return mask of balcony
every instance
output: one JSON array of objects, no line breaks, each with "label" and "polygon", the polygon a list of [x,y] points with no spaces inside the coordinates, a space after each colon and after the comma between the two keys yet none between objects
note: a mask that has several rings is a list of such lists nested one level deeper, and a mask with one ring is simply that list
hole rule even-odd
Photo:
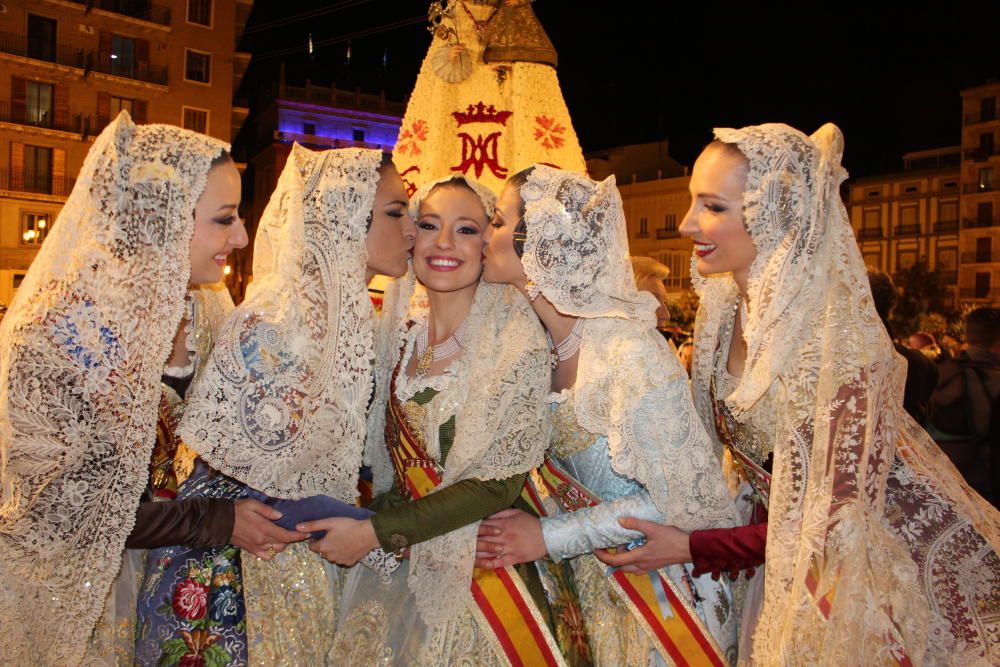
[{"label": "balcony", "polygon": [[166,67],[154,66],[144,63],[135,62],[129,67],[112,62],[102,63],[93,64],[92,70],[103,74],[120,77],[166,86],[168,81],[168,71]]},{"label": "balcony", "polygon": [[987,228],[1000,225],[1000,219],[996,216],[992,216],[988,218],[964,219],[962,225],[963,229]]},{"label": "balcony", "polygon": [[959,291],[960,297],[964,299],[989,299],[991,295],[991,289],[981,289],[973,287],[970,288],[966,287],[962,287]]},{"label": "balcony", "polygon": [[963,252],[961,256],[963,264],[978,263],[989,263],[995,261],[1000,261],[1000,253],[985,252],[977,251],[972,251],[970,252]]},{"label": "balcony", "polygon": [[81,114],[73,114],[64,111],[60,112],[51,109],[43,111],[27,107],[23,102],[17,103],[7,100],[0,100],[0,122],[5,122],[34,127],[77,133],[83,133],[86,128],[86,118]]},{"label": "balcony", "polygon": [[959,229],[959,220],[951,220],[949,221],[942,221],[934,223],[934,230],[936,233],[957,232]]},{"label": "balcony", "polygon": [[974,194],[991,192],[995,190],[995,186],[991,183],[974,183],[970,184],[963,185],[963,190],[964,194]]},{"label": "balcony", "polygon": [[958,271],[939,271],[938,274],[941,283],[948,285],[954,285],[957,283],[958,275]]},{"label": "balcony", "polygon": [[857,231],[857,236],[859,240],[880,240],[883,236],[883,232],[881,228],[863,228]]},{"label": "balcony", "polygon": [[98,9],[165,26],[171,26],[171,12],[169,7],[154,4],[144,0],[69,0],[76,4],[85,5],[90,9]]},{"label": "balcony", "polygon": [[964,150],[963,156],[965,160],[972,160],[976,162],[980,162],[988,160],[992,156],[997,154],[997,151],[993,148],[979,147]]},{"label": "balcony", "polygon": [[0,32],[0,53],[5,53],[13,55],[81,69],[86,69],[90,53],[84,50],[62,45],[47,45],[36,40],[28,42],[28,36],[6,32]]},{"label": "balcony", "polygon": [[965,125],[969,125],[988,122],[997,120],[997,115],[995,111],[987,114],[983,114],[980,112],[975,112],[965,115],[963,120]]},{"label": "balcony", "polygon": [[898,225],[894,227],[894,236],[915,236],[921,234],[921,229],[919,224],[906,224],[904,225]]},{"label": "balcony", "polygon": [[662,228],[656,229],[656,238],[659,240],[676,238],[680,238],[680,232],[677,230],[671,230]]},{"label": "balcony", "polygon": [[12,172],[9,169],[0,170],[0,191],[40,194],[63,196],[68,196],[76,180],[68,176],[57,178],[50,173]]}]

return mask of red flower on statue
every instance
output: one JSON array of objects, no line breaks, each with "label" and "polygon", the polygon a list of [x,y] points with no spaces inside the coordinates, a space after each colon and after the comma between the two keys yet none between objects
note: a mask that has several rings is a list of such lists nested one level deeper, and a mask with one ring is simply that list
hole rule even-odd
[{"label": "red flower on statue", "polygon": [[175,613],[182,618],[189,620],[195,620],[204,617],[207,608],[208,586],[197,582],[191,579],[186,579],[175,588],[172,604]]},{"label": "red flower on statue", "polygon": [[418,142],[424,142],[427,138],[428,125],[426,121],[418,119],[412,123],[409,128],[405,128],[401,130],[397,143],[396,151],[402,154],[408,153],[413,156],[420,155],[422,152]]},{"label": "red flower on statue", "polygon": [[558,123],[555,118],[544,115],[540,115],[535,118],[537,125],[535,129],[534,137],[547,149],[556,149],[562,147],[565,142],[565,137],[559,136],[566,132],[566,127]]}]

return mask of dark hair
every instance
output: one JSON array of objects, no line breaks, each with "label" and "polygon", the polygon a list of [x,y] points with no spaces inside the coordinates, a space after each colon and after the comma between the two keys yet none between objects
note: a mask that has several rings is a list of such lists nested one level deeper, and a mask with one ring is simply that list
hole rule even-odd
[{"label": "dark hair", "polygon": [[388,152],[382,152],[381,157],[380,164],[378,168],[380,170],[386,167],[393,166],[391,167],[395,168],[392,158],[392,154]]},{"label": "dark hair", "polygon": [[1000,308],[992,307],[981,307],[970,312],[966,317],[966,337],[969,344],[982,347],[991,347],[1000,342]]},{"label": "dark hair", "polygon": [[524,239],[527,229],[527,225],[524,218],[526,211],[526,206],[523,197],[520,197],[520,190],[527,182],[534,169],[534,165],[518,172],[509,178],[505,187],[513,187],[518,190],[520,201],[518,212],[519,217],[519,221],[514,230],[514,235],[513,245],[516,253],[519,258],[523,257],[525,240]]},{"label": "dark hair", "polygon": [[868,268],[868,276],[870,287],[876,310],[879,316],[888,329],[888,321],[890,312],[897,302],[897,294],[896,287],[891,278],[887,273],[877,269]]},{"label": "dark hair", "polygon": [[230,152],[225,150],[224,150],[211,161],[210,166],[210,170],[215,167],[224,163],[235,164]]}]

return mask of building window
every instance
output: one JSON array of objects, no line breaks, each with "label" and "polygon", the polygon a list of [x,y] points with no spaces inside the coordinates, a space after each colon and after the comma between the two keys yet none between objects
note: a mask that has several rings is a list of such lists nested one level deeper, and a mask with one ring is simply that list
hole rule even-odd
[{"label": "building window", "polygon": [[112,35],[110,58],[110,64],[111,74],[134,79],[136,71],[136,40],[118,35]]},{"label": "building window", "polygon": [[977,204],[977,222],[978,226],[989,226],[992,224],[993,212],[993,206],[992,202],[981,202]]},{"label": "building window", "polygon": [[876,198],[880,196],[882,191],[878,190],[869,190],[866,195],[867,197],[872,198]]},{"label": "building window", "polygon": [[897,256],[897,265],[896,270],[900,271],[911,268],[917,262],[917,251],[913,249],[907,250],[899,250]]},{"label": "building window", "polygon": [[365,142],[365,132],[363,129],[359,129],[355,128],[353,131],[353,141],[358,142]]},{"label": "building window", "polygon": [[996,116],[996,97],[987,97],[980,100],[980,122],[995,120]]},{"label": "building window", "polygon": [[918,223],[918,210],[916,206],[906,206],[900,208],[900,223],[904,226],[916,226]]},{"label": "building window", "polygon": [[316,134],[316,124],[311,122],[303,122],[303,134],[312,136]]},{"label": "building window", "polygon": [[204,83],[210,83],[211,54],[194,51],[187,49],[186,55],[185,79],[189,81]]},{"label": "building window", "polygon": [[989,237],[983,237],[976,239],[975,262],[990,262],[992,253],[992,239]]},{"label": "building window", "polygon": [[190,23],[211,27],[212,11],[212,0],[188,0],[187,21]]},{"label": "building window", "polygon": [[42,127],[53,127],[53,95],[54,89],[53,85],[34,81],[27,81],[25,87],[26,96],[25,105],[26,124]]},{"label": "building window", "polygon": [[943,190],[953,190],[958,188],[958,181],[946,181],[943,185]]},{"label": "building window", "polygon": [[958,213],[959,211],[958,202],[950,201],[952,202],[941,202],[939,210],[939,222],[956,222],[958,219]]},{"label": "building window", "polygon": [[869,210],[864,212],[862,223],[862,231],[871,232],[881,229],[881,225],[880,212],[877,210]]},{"label": "building window", "polygon": [[21,237],[23,245],[29,245],[34,246],[41,245],[48,233],[51,226],[51,216],[46,213],[38,213],[26,212],[22,214],[21,229]]},{"label": "building window", "polygon": [[640,218],[639,232],[638,237],[644,237],[648,236],[648,222],[647,218],[642,217],[644,218]]},{"label": "building window", "polygon": [[991,156],[994,151],[994,136],[992,132],[986,132],[979,135],[979,145],[980,151],[983,156]]},{"label": "building window", "polygon": [[52,157],[53,153],[52,148],[24,145],[24,170],[22,175],[23,179],[24,191],[50,194],[52,190]]},{"label": "building window", "polygon": [[991,278],[991,274],[987,272],[977,272],[975,275],[975,286],[974,297],[980,299],[990,297]]},{"label": "building window", "polygon": [[56,20],[44,17],[28,14],[28,23],[27,54],[30,58],[52,62],[56,62]]},{"label": "building window", "polygon": [[677,231],[677,227],[676,214],[665,214],[664,229],[669,232]]},{"label": "building window", "polygon": [[109,101],[110,117],[115,118],[122,110],[127,111],[130,115],[134,116],[134,104],[133,100],[111,96]]},{"label": "building window", "polygon": [[904,193],[916,193],[919,191],[919,187],[916,185],[907,185],[909,186],[904,186]]},{"label": "building window", "polygon": [[15,273],[12,277],[12,287],[15,292],[20,288],[26,275],[27,274],[21,273]]},{"label": "building window", "polygon": [[979,191],[989,191],[993,190],[993,167],[988,167],[979,169],[978,178],[978,187]]},{"label": "building window", "polygon": [[958,252],[957,248],[952,247],[948,248],[938,248],[937,254],[936,269],[939,272],[952,272],[957,271],[958,261]]},{"label": "building window", "polygon": [[189,107],[183,107],[183,127],[190,130],[201,133],[207,133],[208,127],[208,111]]},{"label": "building window", "polygon": [[881,269],[881,251],[873,251],[871,252],[865,252],[862,256],[867,267],[878,269]]}]

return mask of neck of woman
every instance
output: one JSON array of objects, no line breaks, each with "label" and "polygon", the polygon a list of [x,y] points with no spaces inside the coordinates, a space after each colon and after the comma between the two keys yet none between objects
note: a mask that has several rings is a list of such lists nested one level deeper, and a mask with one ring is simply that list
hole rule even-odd
[{"label": "neck of woman", "polygon": [[440,292],[429,289],[427,291],[429,306],[429,325],[428,340],[430,345],[436,345],[446,340],[455,333],[468,316],[471,310],[479,283],[477,282],[455,291]]},{"label": "neck of woman", "polygon": [[[532,303],[533,308],[548,333],[554,345],[558,346],[570,335],[579,318],[561,313],[543,295],[539,295]],[[579,357],[579,351],[571,357],[559,362],[552,374],[552,382],[551,389],[556,392],[574,387]]]}]

